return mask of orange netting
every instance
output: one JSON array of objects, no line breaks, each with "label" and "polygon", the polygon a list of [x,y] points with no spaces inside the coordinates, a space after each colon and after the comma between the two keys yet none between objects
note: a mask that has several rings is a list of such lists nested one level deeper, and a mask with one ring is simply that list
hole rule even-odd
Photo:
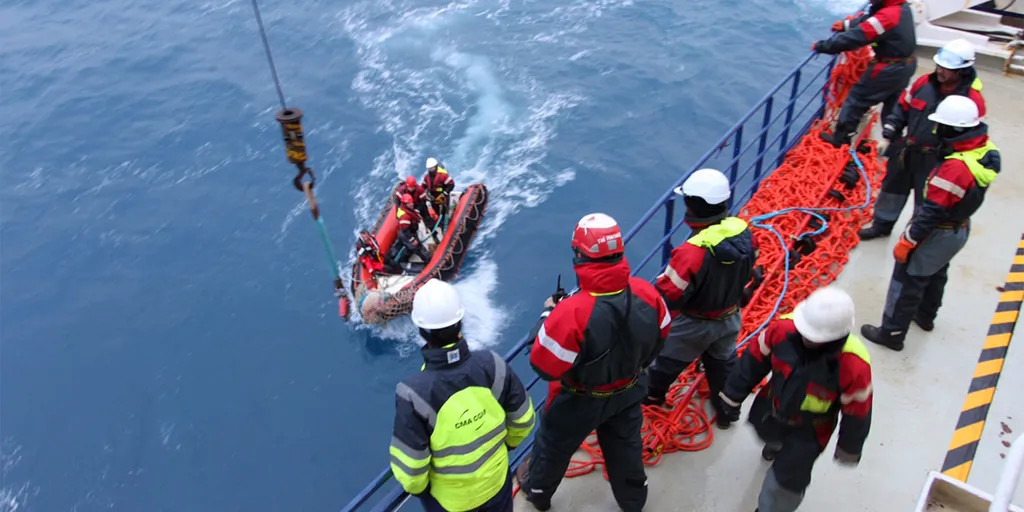
[{"label": "orange netting", "polygon": [[[846,146],[838,150],[820,139],[820,134],[836,116],[848,92],[867,67],[872,57],[871,49],[864,48],[842,55],[835,67],[825,91],[827,103],[824,119],[816,121],[808,132],[787,155],[783,164],[766,178],[739,216],[756,225],[758,221],[775,229],[786,242],[784,247],[771,229],[753,229],[760,251],[758,262],[765,270],[764,281],[742,313],[743,325],[740,340],[746,340],[761,329],[775,315],[789,312],[814,290],[833,281],[848,260],[850,251],[860,241],[856,233],[869,218],[867,188]],[[645,423],[642,431],[646,465],[656,465],[665,453],[702,450],[713,443],[712,417],[705,405],[709,389],[697,364],[686,369],[670,390],[664,406],[644,406]],[[590,473],[605,463],[596,439],[592,433],[565,474],[570,478]],[[873,191],[878,190],[882,174],[875,140],[860,143],[859,159]],[[786,210],[795,208],[814,209],[826,218],[826,224],[806,212]],[[785,268],[787,252],[790,256],[787,284]],[[873,115],[864,131],[868,133],[875,120]],[[800,234],[816,234],[799,241]],[[738,349],[741,353],[745,346],[742,341]]]}]

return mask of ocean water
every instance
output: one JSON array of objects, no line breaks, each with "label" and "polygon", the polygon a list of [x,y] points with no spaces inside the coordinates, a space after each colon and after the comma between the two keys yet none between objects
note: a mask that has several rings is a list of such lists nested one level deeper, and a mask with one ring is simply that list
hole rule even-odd
[{"label": "ocean water", "polygon": [[[2,0],[0,4],[0,90],[4,107],[0,160],[0,511],[336,511],[386,464],[395,382],[419,367],[415,332],[406,318],[380,330],[337,319],[327,262],[301,194],[293,189],[274,114],[278,106],[249,3],[243,0],[181,1]],[[456,284],[467,305],[466,332],[471,345],[505,351],[527,332],[559,272],[572,285],[568,238],[575,221],[590,211],[608,212],[628,228],[699,155],[799,61],[836,16],[851,13],[861,2],[846,0],[664,1],[660,0],[366,0],[288,2],[263,0],[261,7],[289,105],[305,110],[306,139],[323,214],[340,259],[351,262],[354,232],[375,219],[391,185],[434,155],[447,164],[457,183],[485,182],[492,193],[487,216]]]}]

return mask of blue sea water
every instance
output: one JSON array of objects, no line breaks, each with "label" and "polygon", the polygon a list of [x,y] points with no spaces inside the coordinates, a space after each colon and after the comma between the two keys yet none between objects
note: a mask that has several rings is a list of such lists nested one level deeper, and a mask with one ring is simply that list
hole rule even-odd
[{"label": "blue sea water", "polygon": [[[329,268],[300,193],[293,189],[273,113],[278,107],[249,3],[243,0],[182,1],[7,0],[0,2],[0,91],[4,108],[0,169],[0,439],[3,454],[0,511],[335,511],[385,466],[396,381],[419,367],[415,332],[406,318],[384,329],[343,323],[336,315]],[[492,193],[487,216],[457,284],[469,309],[465,325],[471,345],[504,351],[527,332],[559,272],[572,284],[568,239],[572,225],[585,213],[604,210],[628,227],[750,106],[797,63],[836,15],[849,13],[862,2],[847,0],[455,0],[262,1],[263,14],[289,104],[303,109],[311,164],[320,177],[316,191],[339,258],[351,261],[353,234],[375,219],[390,187],[400,176],[419,172],[427,155],[444,160],[458,183],[485,182]]]}]

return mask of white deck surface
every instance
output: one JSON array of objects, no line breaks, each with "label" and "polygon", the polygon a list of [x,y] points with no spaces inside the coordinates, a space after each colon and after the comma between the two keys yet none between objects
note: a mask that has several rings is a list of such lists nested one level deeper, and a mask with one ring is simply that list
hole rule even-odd
[{"label": "white deck surface", "polygon": [[[1005,282],[1024,224],[1024,77],[1005,77],[993,66],[979,62],[992,140],[1002,148],[1003,171],[987,196],[985,206],[974,216],[970,242],[952,263],[943,306],[934,331],[928,334],[913,326],[902,352],[897,353],[870,343],[875,391],[873,423],[860,466],[853,469],[838,466],[831,461],[836,437],[816,464],[812,482],[800,510],[813,512],[912,511],[929,471],[940,469],[999,297],[996,288]],[[728,431],[716,431],[714,444],[702,452],[666,454],[658,466],[648,469],[649,497],[645,511],[753,512],[767,463],[760,459],[761,444],[745,422],[749,399],[745,402],[743,420]],[[1024,428],[1024,351],[1024,338],[1014,337],[968,483],[993,493],[1006,449],[1000,441],[1013,441]],[[891,251],[897,239],[895,234],[889,239],[864,242],[856,249],[837,284],[851,293],[857,305],[858,326],[865,323],[879,324],[893,262]],[[586,476],[564,480],[554,497],[552,511],[618,511],[607,483],[598,471]],[[934,67],[929,54],[921,54],[919,73],[931,72]],[[516,498],[516,510],[535,510],[519,494]],[[910,215],[910,201],[896,228],[904,226]],[[1024,494],[1019,487],[1014,502],[1024,505]],[[1003,423],[1013,432],[999,437]]]}]

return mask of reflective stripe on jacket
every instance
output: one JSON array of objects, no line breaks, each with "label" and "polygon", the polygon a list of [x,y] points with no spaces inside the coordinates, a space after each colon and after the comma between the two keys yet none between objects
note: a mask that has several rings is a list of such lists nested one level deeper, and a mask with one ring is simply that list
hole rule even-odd
[{"label": "reflective stripe on jacket", "polygon": [[422,350],[425,362],[423,371],[398,384],[396,388],[396,415],[390,448],[391,468],[396,478],[408,493],[419,494],[429,488],[430,494],[447,510],[455,512],[475,509],[496,495],[505,483],[509,468],[507,448],[514,448],[525,439],[532,429],[535,419],[532,403],[521,382],[501,356],[491,351],[470,352],[464,339],[443,348],[426,348]]},{"label": "reflective stripe on jacket", "polygon": [[962,71],[962,75],[956,87],[948,94],[942,93],[942,87],[935,72],[920,77],[902,94],[896,106],[884,123],[892,126],[898,134],[906,127],[906,141],[908,145],[934,149],[938,147],[940,141],[936,133],[936,123],[928,119],[941,101],[950,95],[961,95],[969,98],[977,105],[980,118],[986,115],[986,105],[981,93],[983,85],[973,67]]}]

